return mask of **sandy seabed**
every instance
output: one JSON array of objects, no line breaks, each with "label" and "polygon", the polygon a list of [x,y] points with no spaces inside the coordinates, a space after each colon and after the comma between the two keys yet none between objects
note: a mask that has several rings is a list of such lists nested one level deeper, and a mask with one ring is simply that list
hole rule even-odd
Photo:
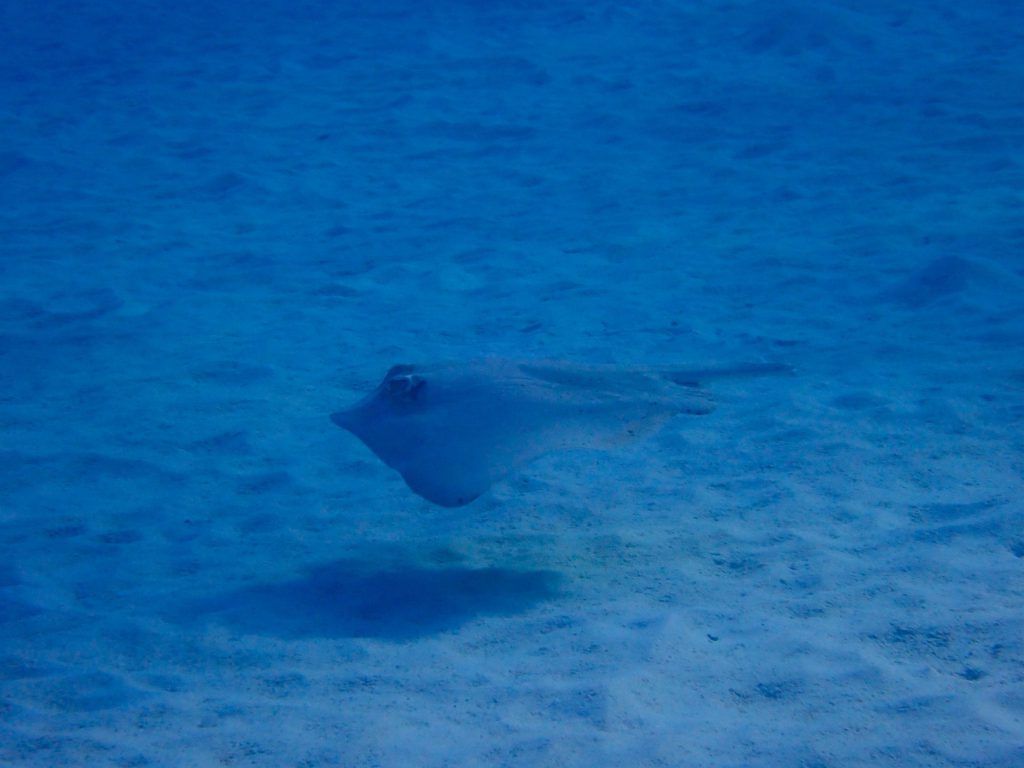
[{"label": "sandy seabed", "polygon": [[[1016,2],[902,2],[402,3],[56,2],[13,1],[0,7],[0,595],[0,764],[15,766],[637,766],[1021,766],[1024,759],[1024,14]],[[677,418],[655,438],[614,453],[557,453],[532,464],[465,509],[431,507],[327,416],[374,385],[392,363],[480,358],[486,355],[656,365],[779,359],[796,375],[721,383],[713,415]]]}]

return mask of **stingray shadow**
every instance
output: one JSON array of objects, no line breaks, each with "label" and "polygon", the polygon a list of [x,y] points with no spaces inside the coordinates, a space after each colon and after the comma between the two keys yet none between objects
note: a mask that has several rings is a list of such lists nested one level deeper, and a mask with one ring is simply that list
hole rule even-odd
[{"label": "stingray shadow", "polygon": [[290,639],[356,637],[407,640],[454,629],[481,615],[514,615],[556,595],[560,575],[550,571],[527,571],[498,568],[475,569],[460,567],[431,568],[405,564],[376,567],[363,561],[343,560],[316,568],[304,577],[288,582],[247,587],[203,602],[190,611],[195,618],[208,618],[246,633],[275,636]]}]

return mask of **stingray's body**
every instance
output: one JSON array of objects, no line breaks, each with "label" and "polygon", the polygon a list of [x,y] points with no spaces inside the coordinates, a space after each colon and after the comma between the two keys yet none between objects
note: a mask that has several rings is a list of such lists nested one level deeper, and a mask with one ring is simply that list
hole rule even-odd
[{"label": "stingray's body", "polygon": [[439,505],[454,507],[469,503],[511,471],[545,453],[574,448],[607,448],[654,433],[674,414],[708,414],[713,408],[709,395],[699,385],[713,378],[781,372],[785,366],[758,364],[715,369],[671,369],[586,366],[559,362],[488,359],[469,363],[394,366],[371,394],[349,409],[331,415],[334,422],[362,440],[380,459],[400,473],[412,491]]}]

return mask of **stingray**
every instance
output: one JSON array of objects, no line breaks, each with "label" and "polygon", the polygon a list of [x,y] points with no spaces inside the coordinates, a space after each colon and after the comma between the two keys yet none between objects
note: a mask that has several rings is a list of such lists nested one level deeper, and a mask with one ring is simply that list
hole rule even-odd
[{"label": "stingray", "polygon": [[564,362],[487,359],[465,364],[394,365],[374,391],[353,406],[331,415],[332,422],[354,434],[387,465],[398,471],[413,492],[436,504],[452,508],[468,504],[509,473],[542,455],[568,449],[610,449],[656,433],[672,416],[708,414],[714,408],[709,393],[700,385],[717,378],[784,372],[788,367],[768,362],[719,368],[633,368],[579,365]]}]

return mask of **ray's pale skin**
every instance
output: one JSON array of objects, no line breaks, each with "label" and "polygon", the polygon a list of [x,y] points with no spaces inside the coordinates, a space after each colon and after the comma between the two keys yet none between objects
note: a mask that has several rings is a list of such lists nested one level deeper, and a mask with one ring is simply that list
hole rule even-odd
[{"label": "ray's pale skin", "polygon": [[512,471],[546,453],[579,448],[609,449],[656,433],[673,415],[705,415],[713,409],[711,397],[700,385],[716,378],[780,373],[789,369],[778,364],[750,364],[718,368],[636,368],[580,365],[564,362],[488,359],[464,363],[424,365],[396,365],[389,370],[378,387],[358,404],[330,416],[335,423],[355,435],[389,466],[399,472],[412,491],[434,503],[448,507],[467,505]]}]

